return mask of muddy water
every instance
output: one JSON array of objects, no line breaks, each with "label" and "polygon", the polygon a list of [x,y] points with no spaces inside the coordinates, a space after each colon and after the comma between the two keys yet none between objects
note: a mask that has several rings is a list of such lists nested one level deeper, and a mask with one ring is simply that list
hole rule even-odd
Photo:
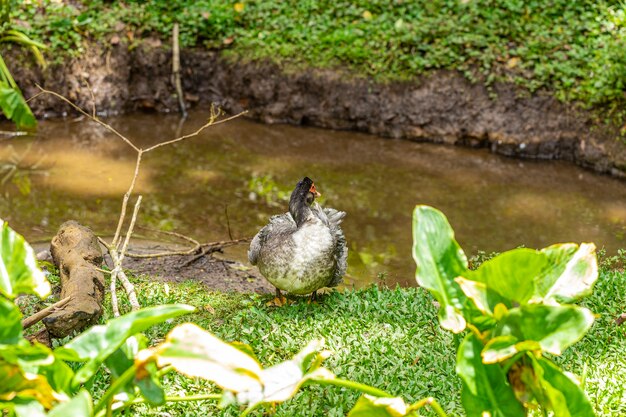
[{"label": "muddy water", "polygon": [[[286,198],[298,179],[307,174],[314,179],[325,204],[348,212],[343,226],[351,250],[348,285],[360,286],[383,277],[390,283],[413,284],[414,265],[411,256],[411,212],[415,204],[430,204],[445,212],[456,231],[458,241],[467,253],[502,251],[522,245],[536,249],[556,242],[591,241],[611,254],[626,246],[626,183],[577,168],[569,163],[521,161],[474,150],[382,139],[362,134],[285,126],[266,126],[241,119],[208,129],[198,137],[146,154],[136,189],[145,197],[138,224],[189,234],[202,241],[224,240],[232,237],[251,236],[265,223],[270,215],[286,210]],[[0,215],[31,241],[49,240],[62,221],[73,218],[94,228],[100,234],[110,234],[114,229],[121,198],[133,174],[135,155],[130,147],[101,128],[85,120],[42,121],[36,135],[0,141],[0,161],[7,162],[11,156],[19,168],[1,188]],[[143,147],[193,131],[204,123],[203,114],[195,113],[181,126],[176,116],[130,115],[108,120],[112,125]],[[226,255],[245,260],[245,247],[228,249]]]}]

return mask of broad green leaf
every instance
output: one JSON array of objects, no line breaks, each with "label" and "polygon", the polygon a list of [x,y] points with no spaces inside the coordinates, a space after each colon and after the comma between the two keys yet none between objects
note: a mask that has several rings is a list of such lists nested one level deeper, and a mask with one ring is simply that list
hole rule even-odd
[{"label": "broad green leaf", "polygon": [[508,383],[507,378],[498,364],[484,364],[481,357],[482,344],[475,334],[469,334],[465,338],[458,349],[456,371],[463,381],[462,402],[468,417],[483,417],[487,415],[494,417],[525,417],[526,413],[524,408],[517,400],[511,387]]},{"label": "broad green leaf", "polygon": [[157,377],[158,369],[154,363],[148,363],[142,368],[147,372],[139,377],[135,378],[134,382],[139,389],[144,398],[152,405],[160,405],[164,404],[166,400],[165,393]]},{"label": "broad green leaf", "polygon": [[509,335],[510,336],[501,336],[492,338],[485,346],[481,355],[483,360],[483,363],[488,364],[499,362],[514,355],[517,351],[515,345],[518,340],[514,337]]},{"label": "broad green leaf", "polygon": [[171,365],[178,371],[190,377],[198,377],[214,381],[218,385],[225,389],[237,392],[250,390],[260,386],[261,367],[258,362],[234,347],[224,342],[210,333],[191,323],[186,323],[176,327],[168,334],[164,343],[156,347],[156,353],[157,363],[159,367]]},{"label": "broad green leaf", "polygon": [[501,295],[487,287],[485,283],[469,280],[462,277],[457,277],[455,280],[459,285],[466,296],[471,300],[481,313],[490,316],[494,316],[494,312],[498,304],[501,304],[508,308],[512,307],[511,302],[503,297]]},{"label": "broad green leaf", "polygon": [[251,409],[262,403],[272,403],[285,401],[293,397],[304,383],[309,380],[315,380],[320,381],[334,379],[334,375],[326,369],[320,367],[321,362],[329,355],[329,351],[322,351],[324,341],[312,341],[292,359],[264,369],[261,374],[262,389],[257,391],[239,392],[237,397],[240,402],[249,404],[248,409]]},{"label": "broad green leaf", "polygon": [[[139,334],[128,337],[121,346],[105,359],[104,364],[111,374],[113,381],[123,375],[126,370],[134,365],[134,359],[139,350],[139,341],[137,336],[144,336]],[[117,391],[118,393],[122,392],[128,394],[128,400],[134,398],[135,394],[135,388],[132,381],[129,381]],[[147,346],[142,346],[142,349]]]},{"label": "broad green leaf", "polygon": [[73,392],[71,384],[75,372],[70,368],[68,364],[61,360],[55,358],[54,362],[48,365],[39,366],[38,373],[46,378],[48,382],[56,392],[70,394]]},{"label": "broad green leaf", "polygon": [[[520,348],[525,349],[536,345],[518,343],[529,341],[537,342],[543,351],[557,355],[561,354],[564,349],[581,339],[591,326],[594,319],[593,315],[588,309],[576,306],[552,306],[532,304],[511,309],[494,330],[493,337],[508,336],[516,339],[516,347],[509,357],[516,353]],[[504,359],[501,352],[493,352],[486,348],[484,354],[487,358],[496,354],[500,360]]]},{"label": "broad green leaf", "polygon": [[3,381],[0,385],[0,401],[12,400],[16,398],[24,400],[35,400],[42,404],[46,409],[50,409],[56,401],[66,400],[66,396],[56,393],[44,377],[40,375],[26,373],[17,365],[0,360],[0,381]]},{"label": "broad green leaf", "polygon": [[[16,401],[13,406],[15,413],[15,417],[45,417],[46,415],[45,411],[43,407],[40,403],[36,401],[32,401],[22,402]],[[0,411],[2,408],[0,404]]]},{"label": "broad green leaf", "polygon": [[572,302],[584,296],[591,294],[593,286],[598,277],[598,267],[594,243],[583,243],[579,246],[571,243],[554,245],[541,250],[548,258],[550,263],[548,268],[536,283],[537,289],[534,300],[554,304],[561,302]]},{"label": "broad green leaf", "polygon": [[496,292],[506,299],[523,305],[529,301],[535,292],[535,281],[547,267],[548,259],[546,255],[538,251],[524,248],[520,248],[503,253],[485,262],[475,271],[469,271],[464,277],[474,281],[483,283],[491,290]]},{"label": "broad green leaf", "polygon": [[0,294],[12,299],[22,293],[31,294],[35,294],[42,298],[46,296],[50,293],[51,288],[42,271],[39,269],[34,252],[30,246],[22,236],[12,230],[7,223],[0,220]]},{"label": "broad green leaf", "polygon": [[49,417],[88,417],[93,415],[93,407],[91,395],[86,390],[82,389],[69,401],[63,402],[52,409],[48,414]]},{"label": "broad green leaf", "polygon": [[25,127],[32,127],[36,126],[36,120],[33,114],[18,88],[13,88],[4,82],[0,81],[0,108],[6,117],[16,123],[18,128]]},{"label": "broad green leaf", "polygon": [[105,325],[93,326],[64,346],[55,351],[57,357],[72,361],[87,361],[76,373],[73,383],[77,385],[88,381],[106,359],[125,343],[126,339],[135,334],[141,332],[154,325],[191,312],[195,309],[188,305],[177,304],[175,305],[166,305],[144,308],[111,320]]},{"label": "broad green leaf", "polygon": [[440,303],[439,318],[442,327],[457,333],[461,332],[466,326],[466,322],[462,313],[465,296],[459,286],[454,280],[459,276],[465,275],[467,271],[467,260],[464,253],[454,238],[454,233],[444,214],[429,206],[416,206],[413,215],[413,256],[417,265],[416,278],[419,285],[429,290]]},{"label": "broad green leaf", "polygon": [[262,403],[284,401],[292,397],[303,383],[312,379],[321,380],[334,378],[333,374],[319,366],[327,352],[319,352],[322,342],[312,342],[291,360],[280,363],[263,370],[257,361],[242,351],[223,341],[192,323],[185,323],[174,328],[168,335],[164,343],[148,351],[145,356],[140,352],[139,357],[156,357],[158,367],[169,366],[190,377],[198,377],[209,380],[226,390],[235,392],[238,403],[248,403],[248,411]]},{"label": "broad green leaf", "polygon": [[0,297],[0,345],[6,344],[11,345],[16,344],[22,337],[22,327],[21,323],[22,315],[18,307],[12,302],[1,296]]},{"label": "broad green leaf", "polygon": [[538,358],[532,361],[534,369],[545,395],[548,399],[550,403],[548,408],[553,411],[555,417],[591,417],[595,416],[593,409],[588,399],[583,391],[577,383],[565,374],[555,365],[550,361],[544,358]]},{"label": "broad green leaf", "polygon": [[407,413],[407,406],[402,398],[398,397],[392,398],[380,398],[365,394],[366,395],[361,396],[353,408],[348,414],[348,417],[404,417]]}]

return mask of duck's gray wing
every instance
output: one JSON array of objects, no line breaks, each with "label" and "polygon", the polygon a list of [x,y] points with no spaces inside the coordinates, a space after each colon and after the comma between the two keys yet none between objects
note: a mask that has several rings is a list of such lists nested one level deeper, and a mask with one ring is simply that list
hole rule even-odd
[{"label": "duck's gray wing", "polygon": [[346,240],[340,225],[346,213],[332,208],[322,208],[318,205],[315,205],[313,210],[318,217],[328,226],[334,238],[335,242],[334,252],[333,254],[336,260],[337,267],[331,281],[328,285],[328,287],[332,287],[336,286],[342,282],[347,269],[347,264],[348,250]]},{"label": "duck's gray wing", "polygon": [[289,213],[284,213],[284,214],[272,216],[269,221],[269,223],[265,226],[256,234],[251,243],[248,252],[248,259],[252,265],[256,265],[259,259],[260,254],[263,247],[271,236],[281,234],[296,228],[296,224],[292,217]]}]

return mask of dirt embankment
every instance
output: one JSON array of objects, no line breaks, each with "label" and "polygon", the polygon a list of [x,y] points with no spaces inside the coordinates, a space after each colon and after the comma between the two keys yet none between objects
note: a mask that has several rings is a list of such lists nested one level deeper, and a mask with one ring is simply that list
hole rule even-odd
[{"label": "dirt embankment", "polygon": [[[590,114],[559,102],[546,93],[523,95],[514,85],[494,85],[491,94],[483,85],[470,83],[459,73],[441,71],[411,82],[377,83],[367,79],[347,77],[339,71],[315,70],[288,73],[272,63],[231,62],[212,50],[185,50],[181,57],[183,85],[188,105],[206,105],[214,101],[231,113],[247,108],[249,116],[267,123],[291,123],[338,129],[351,129],[388,137],[487,148],[494,152],[517,157],[568,160],[600,172],[626,177],[626,147],[617,136],[617,130],[593,122]],[[136,110],[177,111],[178,104],[171,79],[171,50],[157,41],[147,40],[131,51],[123,44],[104,47],[93,46],[79,59],[49,68],[43,73],[30,64],[10,65],[27,97],[36,94],[35,82],[77,101],[86,108],[91,108],[91,94],[85,81],[89,81],[99,113],[110,114]],[[44,97],[30,103],[38,116],[58,116],[70,110],[53,97]]]}]

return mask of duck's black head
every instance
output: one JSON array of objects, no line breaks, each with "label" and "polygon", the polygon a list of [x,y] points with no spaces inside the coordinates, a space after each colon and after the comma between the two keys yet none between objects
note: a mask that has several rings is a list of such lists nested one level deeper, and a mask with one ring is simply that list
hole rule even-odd
[{"label": "duck's black head", "polygon": [[300,225],[310,211],[310,207],[316,198],[321,195],[317,191],[313,182],[309,177],[305,177],[300,181],[299,181],[291,195],[289,205],[289,210],[297,225]]}]

